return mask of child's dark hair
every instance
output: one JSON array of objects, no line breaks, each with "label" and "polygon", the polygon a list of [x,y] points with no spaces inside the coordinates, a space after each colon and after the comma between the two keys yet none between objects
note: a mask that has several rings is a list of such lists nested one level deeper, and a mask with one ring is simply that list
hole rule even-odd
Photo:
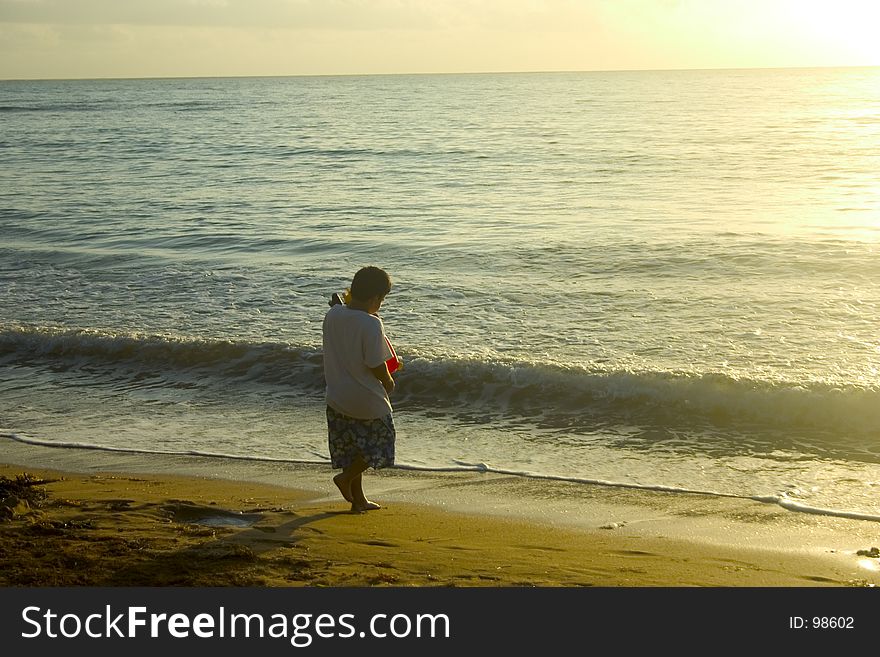
[{"label": "child's dark hair", "polygon": [[365,301],[375,296],[383,298],[391,291],[391,281],[389,275],[383,270],[374,266],[368,266],[361,269],[354,275],[350,289],[352,297],[360,301]]}]

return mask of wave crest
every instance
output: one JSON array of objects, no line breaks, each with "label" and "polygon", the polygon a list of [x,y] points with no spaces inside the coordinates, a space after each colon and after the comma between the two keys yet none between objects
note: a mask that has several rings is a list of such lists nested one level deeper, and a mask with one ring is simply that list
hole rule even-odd
[{"label": "wave crest", "polygon": [[[510,361],[429,358],[403,352],[406,367],[399,373],[395,405],[452,414],[475,422],[501,419],[513,422],[538,422],[554,428],[598,429],[607,424],[653,425],[668,428],[722,427],[742,432],[774,430],[815,430],[875,437],[880,431],[880,389],[866,386],[834,386],[813,382],[800,385],[729,377],[715,372],[698,375],[652,371],[614,371]],[[9,364],[52,361],[53,366],[76,367],[85,364],[112,369],[160,369],[218,379],[292,386],[317,393],[324,388],[321,348],[269,342],[260,343],[111,333],[98,331],[16,327],[0,330],[0,363]]]}]

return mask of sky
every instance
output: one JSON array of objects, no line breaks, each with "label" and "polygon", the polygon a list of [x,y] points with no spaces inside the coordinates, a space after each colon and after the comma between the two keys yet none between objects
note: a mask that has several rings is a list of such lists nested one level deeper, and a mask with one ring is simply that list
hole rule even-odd
[{"label": "sky", "polygon": [[0,0],[0,79],[176,77],[621,70],[810,67],[839,66],[880,66],[880,0]]}]

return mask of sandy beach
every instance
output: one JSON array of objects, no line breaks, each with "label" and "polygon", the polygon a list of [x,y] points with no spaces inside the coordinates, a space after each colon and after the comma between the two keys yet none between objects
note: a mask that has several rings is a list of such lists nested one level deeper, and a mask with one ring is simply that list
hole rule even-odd
[{"label": "sandy beach", "polygon": [[46,448],[7,442],[0,475],[6,478],[0,530],[0,586],[378,586],[657,587],[718,586],[722,587],[873,586],[880,582],[879,560],[869,554],[876,523],[792,512],[752,501],[535,481],[476,473],[415,473],[391,469],[367,475],[367,490],[385,506],[376,512],[353,513],[332,493],[329,467]]}]

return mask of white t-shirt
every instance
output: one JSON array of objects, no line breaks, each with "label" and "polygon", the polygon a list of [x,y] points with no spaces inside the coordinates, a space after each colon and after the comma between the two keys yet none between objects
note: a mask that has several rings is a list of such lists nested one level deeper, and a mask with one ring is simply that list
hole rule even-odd
[{"label": "white t-shirt", "polygon": [[381,319],[364,311],[351,309],[341,304],[332,307],[326,314],[323,323],[323,339],[324,371],[326,383],[326,404],[341,414],[358,419],[374,419],[386,416],[392,412],[391,404],[383,385],[369,370],[380,365],[393,356],[385,338],[384,329]]}]

